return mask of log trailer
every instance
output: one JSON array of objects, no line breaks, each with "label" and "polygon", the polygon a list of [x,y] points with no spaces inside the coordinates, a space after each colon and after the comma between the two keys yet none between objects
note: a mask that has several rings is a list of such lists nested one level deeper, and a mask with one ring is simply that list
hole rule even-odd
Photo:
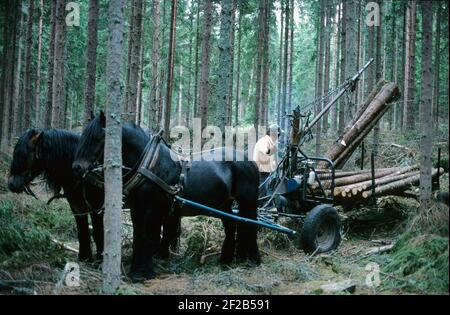
[{"label": "log trailer", "polygon": [[[359,78],[374,60],[370,59],[357,73],[335,89],[322,97],[301,108],[297,107],[289,117],[291,121],[290,128],[291,137],[282,142],[283,152],[276,170],[260,186],[265,185],[267,194],[259,197],[258,215],[256,220],[239,216],[239,210],[235,209],[231,214],[176,196],[177,201],[200,209],[212,216],[231,219],[244,224],[251,224],[270,229],[293,236],[297,236],[298,243],[305,252],[312,254],[324,253],[336,249],[341,241],[341,220],[335,207],[337,192],[348,193],[347,189],[358,191],[359,187],[348,181],[348,177],[353,175],[362,180],[361,185],[368,185],[373,189],[362,196],[374,198],[376,192],[375,178],[382,176],[392,176],[396,172],[402,174],[415,170],[413,166],[403,171],[399,168],[375,171],[372,158],[371,173],[335,171],[335,161],[341,167],[355,149],[355,145],[346,145],[345,140],[356,138],[354,143],[360,143],[362,138],[368,133],[387,110],[384,103],[388,104],[398,97],[398,88],[391,83],[382,82],[377,85],[382,87],[379,93],[374,92],[369,95],[368,100],[359,108],[350,124],[346,129],[352,131],[338,139],[337,143],[332,146],[324,157],[316,157],[308,156],[302,149],[302,145],[309,141],[313,138],[312,129],[340,98],[345,95],[348,102],[351,98],[350,93],[354,91]],[[296,230],[281,225],[278,220],[282,217],[292,219],[298,223]],[[312,113],[310,109],[319,102],[323,103],[327,99],[331,99],[315,117],[311,119]],[[383,178],[383,182],[394,187],[395,182],[389,178]],[[360,125],[362,117],[371,123]],[[379,104],[382,94],[388,97]],[[352,130],[354,126],[361,128],[361,132]],[[366,109],[371,116],[367,116]],[[437,169],[438,176],[441,169]]]},{"label": "log trailer", "polygon": [[[341,97],[347,93],[354,91],[359,78],[373,61],[373,58],[352,77],[346,80],[343,84],[327,95],[301,108],[297,107],[290,116],[291,122],[291,138],[285,142],[283,153],[276,171],[272,173],[262,185],[266,185],[267,196],[260,196],[260,204],[258,216],[258,220],[267,223],[276,225],[279,217],[286,217],[298,221],[298,228],[294,231],[289,229],[284,233],[298,234],[299,244],[306,252],[316,254],[336,249],[339,245],[341,240],[341,222],[338,214],[334,206],[334,197],[335,165],[331,159],[324,157],[310,157],[302,149],[302,145],[313,138],[312,133],[313,128]],[[319,102],[323,102],[325,98],[332,98],[315,117],[311,119],[312,113],[310,109]],[[325,180],[328,186],[323,185]]]}]

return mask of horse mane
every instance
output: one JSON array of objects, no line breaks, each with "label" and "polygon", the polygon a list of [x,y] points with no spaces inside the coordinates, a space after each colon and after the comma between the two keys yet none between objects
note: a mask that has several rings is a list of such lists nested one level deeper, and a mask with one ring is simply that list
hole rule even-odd
[{"label": "horse mane", "polygon": [[143,130],[145,129],[133,123],[131,123],[127,122],[123,124],[123,132],[133,134],[134,137],[133,138],[137,136],[137,137],[141,138],[138,140],[147,140],[153,136],[149,130]]},{"label": "horse mane", "polygon": [[38,145],[39,160],[42,164],[43,170],[43,175],[49,188],[58,193],[65,184],[73,182],[72,165],[74,159],[80,136],[76,133],[64,130],[52,129],[47,129],[43,131],[41,142]]}]

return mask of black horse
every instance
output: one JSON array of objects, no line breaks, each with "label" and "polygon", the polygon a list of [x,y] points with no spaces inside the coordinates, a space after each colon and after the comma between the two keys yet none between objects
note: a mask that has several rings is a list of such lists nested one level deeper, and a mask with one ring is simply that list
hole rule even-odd
[{"label": "black horse", "polygon": [[[82,183],[73,176],[72,167],[80,136],[72,132],[54,129],[30,129],[20,137],[15,147],[8,182],[8,188],[15,193],[30,192],[29,185],[33,179],[42,174],[49,188],[57,195],[64,196],[68,201],[76,222],[79,245],[78,260],[89,262],[94,261],[92,254],[88,220],[88,214],[90,214],[93,228],[93,238],[97,249],[96,257],[99,262],[102,258],[104,244],[103,239],[103,214],[97,211],[103,204],[103,196],[102,191],[91,185],[85,184],[83,189]],[[63,188],[64,194],[59,194]]]},{"label": "black horse", "polygon": [[[239,204],[239,216],[256,219],[258,193],[259,175],[256,165],[251,161],[238,162],[232,161],[191,161],[185,176],[185,183],[180,195],[185,198],[230,213],[233,200]],[[161,226],[167,218],[203,214],[196,209],[174,205],[173,196],[153,180],[146,179],[143,183],[129,191],[124,201],[130,209],[133,226],[133,252],[131,266],[129,275],[132,281],[140,281],[154,277],[152,258],[160,246],[167,247],[171,240],[176,237],[174,232],[165,231],[160,245]],[[237,224],[233,221],[224,219],[225,238],[221,253],[221,263],[230,264],[235,256],[239,261],[247,260],[255,264],[261,263],[257,243],[257,228],[251,225]],[[80,176],[85,177],[103,161],[105,117],[102,111],[99,116],[92,120],[83,131],[73,167],[74,172]],[[146,146],[153,137],[134,124],[124,123],[122,130],[122,143],[123,165],[127,170],[122,181],[127,182],[139,165]],[[169,185],[175,185],[181,181],[182,165],[173,158],[173,152],[164,141],[159,141],[158,155],[152,169],[153,173]],[[233,149],[232,154],[237,154]]]}]

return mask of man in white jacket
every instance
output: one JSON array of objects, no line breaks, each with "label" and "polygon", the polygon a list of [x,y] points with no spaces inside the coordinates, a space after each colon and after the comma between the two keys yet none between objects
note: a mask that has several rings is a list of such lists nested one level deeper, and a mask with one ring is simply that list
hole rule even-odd
[{"label": "man in white jacket", "polygon": [[283,132],[279,126],[275,124],[269,126],[266,132],[266,135],[259,139],[254,148],[253,158],[257,165],[260,173],[260,184],[264,182],[271,173],[276,170],[277,166],[277,144],[278,138],[281,134]]}]

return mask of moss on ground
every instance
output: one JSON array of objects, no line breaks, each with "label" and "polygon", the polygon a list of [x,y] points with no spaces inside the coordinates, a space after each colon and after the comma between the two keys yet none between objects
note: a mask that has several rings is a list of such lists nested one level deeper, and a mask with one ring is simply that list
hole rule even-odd
[{"label": "moss on ground", "polygon": [[43,201],[38,201],[22,195],[2,194],[0,201],[0,263],[3,268],[8,267],[18,268],[28,266],[31,264],[44,261],[53,266],[60,266],[64,261],[66,254],[60,245],[56,244],[53,240],[57,235],[59,239],[72,239],[76,234],[72,216],[65,203],[58,203],[48,207]]},{"label": "moss on ground", "polygon": [[425,213],[416,213],[411,216],[403,232],[398,239],[394,248],[383,268],[386,278],[383,286],[387,289],[410,293],[445,294],[449,293],[449,212],[448,208],[440,204],[435,204]]}]

